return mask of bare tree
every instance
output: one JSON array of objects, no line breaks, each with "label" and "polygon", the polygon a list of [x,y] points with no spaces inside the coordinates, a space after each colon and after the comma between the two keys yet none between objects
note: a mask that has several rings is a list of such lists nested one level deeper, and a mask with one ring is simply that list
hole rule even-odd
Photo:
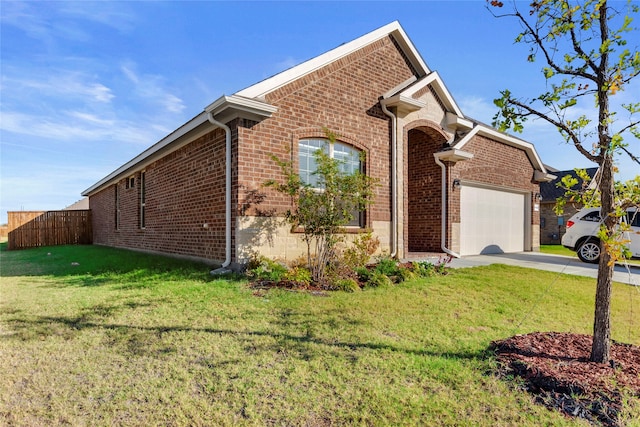
[{"label": "bare tree", "polygon": [[[556,127],[566,142],[574,146],[583,156],[599,165],[598,187],[603,221],[600,232],[602,253],[599,263],[596,293],[591,361],[605,363],[609,362],[611,341],[610,310],[613,272],[615,257],[609,248],[614,246],[617,226],[626,207],[640,205],[639,178],[616,185],[615,178],[616,167],[614,161],[617,155],[629,155],[633,161],[638,161],[625,138],[640,139],[639,120],[640,102],[612,106],[615,96],[623,91],[640,72],[640,54],[637,46],[629,46],[629,42],[639,43],[640,35],[632,25],[632,16],[638,13],[638,5],[630,0],[625,4],[617,3],[622,9],[616,10],[605,0],[533,0],[525,15],[518,8],[515,1],[505,14],[493,14],[497,17],[512,17],[520,23],[522,30],[515,41],[529,45],[527,60],[534,63],[541,57],[545,64],[542,69],[546,82],[545,92],[534,98],[518,98],[508,90],[501,91],[501,98],[494,101],[500,110],[494,118],[494,125],[502,130],[513,129],[520,132],[527,118],[539,118]],[[577,115],[574,108],[582,98],[593,99],[593,116]],[[503,1],[486,1],[491,11],[505,7]],[[615,114],[624,111],[628,112],[628,117],[620,121]]]}]

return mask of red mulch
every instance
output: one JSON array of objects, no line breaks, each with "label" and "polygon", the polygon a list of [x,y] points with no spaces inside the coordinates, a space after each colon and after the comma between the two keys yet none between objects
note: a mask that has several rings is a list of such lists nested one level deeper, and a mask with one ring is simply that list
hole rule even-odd
[{"label": "red mulch", "polygon": [[569,416],[583,418],[596,425],[619,426],[618,416],[622,405],[623,395],[640,398],[640,347],[628,344],[611,343],[611,364],[600,364],[589,361],[593,336],[576,334],[548,332],[519,335],[492,343],[491,349],[495,352],[501,368],[501,375],[515,375],[523,378],[525,382],[524,388],[535,395],[537,401],[550,408],[559,410]]}]

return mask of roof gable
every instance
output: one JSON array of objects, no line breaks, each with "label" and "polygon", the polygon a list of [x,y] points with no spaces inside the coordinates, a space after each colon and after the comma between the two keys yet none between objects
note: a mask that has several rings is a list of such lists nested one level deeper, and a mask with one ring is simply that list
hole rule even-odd
[{"label": "roof gable", "polygon": [[420,77],[427,75],[431,72],[397,20],[360,37],[284,71],[240,91],[235,94],[241,97],[262,99],[269,93],[352,53],[369,44],[388,36],[392,36]]}]

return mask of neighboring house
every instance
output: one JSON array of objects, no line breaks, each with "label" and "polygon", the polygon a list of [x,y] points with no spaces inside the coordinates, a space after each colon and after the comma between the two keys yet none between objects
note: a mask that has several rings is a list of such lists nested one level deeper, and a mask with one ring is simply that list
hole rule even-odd
[{"label": "neighboring house", "polygon": [[84,197],[83,199],[77,201],[71,205],[67,206],[62,210],[85,210],[89,209],[89,199],[88,197]]},{"label": "neighboring house", "polygon": [[[582,205],[578,203],[568,202],[565,207],[562,215],[557,215],[554,209],[557,199],[563,196],[565,191],[557,186],[564,176],[570,175],[578,179],[578,185],[582,186],[582,180],[578,178],[575,170],[559,171],[546,165],[547,170],[558,177],[551,182],[540,183],[540,189],[541,198],[540,205],[540,244],[561,244],[561,239],[566,231],[566,221],[582,208]],[[590,177],[594,178],[598,167],[584,169]]]},{"label": "neighboring house", "polygon": [[[283,177],[270,155],[291,159],[302,175],[309,177],[314,168],[313,151],[325,143],[325,128],[338,135],[338,141],[331,149],[332,156],[350,160],[352,166],[379,180],[374,204],[344,231],[352,236],[370,229],[381,241],[380,250],[403,259],[415,252],[450,252],[457,255],[538,250],[539,244],[539,210],[534,196],[539,192],[539,183],[556,178],[548,173],[532,144],[499,132],[464,115],[436,71],[430,70],[398,22],[394,22],[234,94],[220,97],[201,113],[82,193],[89,197],[93,220],[94,243],[188,256],[224,264],[243,263],[254,253],[290,260],[307,252],[300,233],[278,220],[278,214],[291,207],[289,199],[262,185],[268,179]],[[360,163],[360,153],[367,155]]]}]

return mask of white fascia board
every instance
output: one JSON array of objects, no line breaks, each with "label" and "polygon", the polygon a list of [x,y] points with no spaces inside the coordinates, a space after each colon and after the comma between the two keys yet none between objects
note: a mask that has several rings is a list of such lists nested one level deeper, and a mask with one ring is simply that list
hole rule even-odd
[{"label": "white fascia board", "polygon": [[417,77],[414,75],[408,79],[388,91],[384,94],[383,93],[382,98],[389,98],[399,93],[412,84],[417,81]]},{"label": "white fascia board", "polygon": [[557,177],[558,176],[552,174],[536,170],[534,172],[534,180],[537,182],[550,182],[556,179]]},{"label": "white fascia board", "polygon": [[429,70],[426,64],[400,25],[397,20],[378,29],[300,64],[237,92],[236,95],[248,98],[263,98],[267,94],[281,87],[354,52],[369,44],[392,34],[420,76],[429,74]]},{"label": "white fascia board", "polygon": [[416,84],[401,93],[401,95],[412,97],[417,92],[426,86],[431,85],[442,101],[447,109],[462,118],[465,118],[462,112],[442,80],[438,73],[435,71],[429,74]]},{"label": "white fascia board", "polygon": [[475,156],[473,154],[456,148],[452,148],[443,151],[435,152],[434,157],[444,161],[456,162],[460,161],[469,160]]},{"label": "white fascia board", "polygon": [[[241,97],[235,96],[223,96],[205,108],[204,112],[200,114],[140,154],[83,192],[82,196],[87,196],[99,190],[117,180],[122,176],[142,169],[158,158],[157,154],[161,152],[163,156],[178,149],[200,136],[200,134],[179,143],[180,139],[200,126],[208,122],[207,114],[211,112],[216,116],[222,116],[232,114],[243,116],[258,120],[270,116],[277,111],[277,107],[260,101]],[[208,127],[202,134],[211,131]]]},{"label": "white fascia board", "polygon": [[[207,114],[204,111],[150,147],[146,150],[105,177],[81,193],[84,196],[89,196],[118,180],[123,176],[134,172],[143,168],[155,159],[155,155],[165,149],[179,139],[198,128],[200,126],[208,122]],[[173,151],[181,146],[171,147]],[[167,155],[166,151],[163,155]]]},{"label": "white fascia board", "polygon": [[446,112],[446,119],[447,127],[456,130],[471,130],[474,126],[474,122],[468,119],[451,112]]},{"label": "white fascia board", "polygon": [[426,102],[409,97],[401,95],[397,95],[387,98],[381,100],[381,102],[388,107],[395,107],[401,110],[404,110],[408,112],[416,111],[427,106]]},{"label": "white fascia board", "polygon": [[481,124],[477,124],[474,128],[457,143],[455,145],[456,148],[461,148],[469,142],[474,135],[478,134],[489,137],[507,145],[521,149],[526,152],[528,157],[535,169],[546,174],[547,172],[545,167],[537,153],[533,144],[523,140],[498,131],[498,130],[491,128]]},{"label": "white fascia board", "polygon": [[277,111],[277,107],[259,100],[244,97],[236,95],[228,96],[223,95],[204,109],[206,113],[212,112],[215,116],[222,113],[228,109],[233,109],[265,117],[271,117],[271,115]]}]

